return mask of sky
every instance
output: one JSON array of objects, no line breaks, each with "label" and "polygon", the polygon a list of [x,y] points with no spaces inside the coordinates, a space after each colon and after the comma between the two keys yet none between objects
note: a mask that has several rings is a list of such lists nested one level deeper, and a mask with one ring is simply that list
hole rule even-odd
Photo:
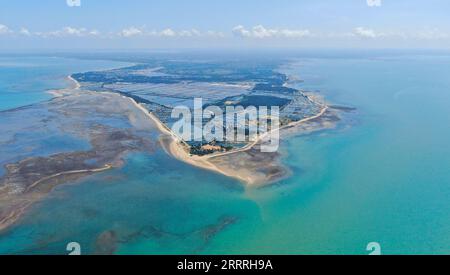
[{"label": "sky", "polygon": [[450,49],[450,1],[446,0],[157,0],[0,0],[0,49],[6,50],[17,49],[166,49],[189,48],[438,48]]}]

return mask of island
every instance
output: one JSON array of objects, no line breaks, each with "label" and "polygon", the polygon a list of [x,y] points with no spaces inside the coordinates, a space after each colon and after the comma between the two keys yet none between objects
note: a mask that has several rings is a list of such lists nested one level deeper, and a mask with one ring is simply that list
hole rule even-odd
[{"label": "island", "polygon": [[[108,70],[78,73],[68,76],[68,89],[48,91],[54,96],[53,100],[1,112],[2,117],[18,128],[3,133],[2,140],[12,148],[19,145],[24,151],[13,151],[0,181],[0,232],[17,222],[30,206],[43,199],[57,186],[122,166],[124,156],[132,152],[150,152],[160,147],[176,159],[197,167],[237,179],[247,187],[263,187],[290,176],[290,170],[280,162],[281,152],[277,150],[266,152],[261,149],[269,142],[265,137],[277,130],[280,141],[291,135],[305,134],[335,127],[342,113],[353,109],[327,104],[321,94],[292,88],[299,80],[277,71],[280,64],[275,62],[210,61],[194,61],[162,59],[136,63],[132,66]],[[258,132],[252,136],[249,125],[244,125],[244,141],[237,141],[231,139],[217,140],[185,140],[171,130],[176,121],[171,113],[178,106],[187,106],[187,110],[193,110],[195,98],[202,98],[202,108],[213,106],[225,109],[231,106],[275,106],[279,113],[278,124],[274,125],[273,116],[268,115],[268,126],[265,132]],[[47,144],[60,139],[63,148],[39,147],[41,143]],[[211,120],[201,119],[201,127],[205,126]],[[29,148],[24,148],[22,144],[36,144]],[[15,133],[29,133],[20,137]]]}]

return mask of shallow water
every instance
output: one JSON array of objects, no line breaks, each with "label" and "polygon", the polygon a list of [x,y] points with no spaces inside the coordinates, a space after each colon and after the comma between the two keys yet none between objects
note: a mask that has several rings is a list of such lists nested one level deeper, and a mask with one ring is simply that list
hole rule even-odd
[{"label": "shallow water", "polygon": [[58,128],[62,127],[67,121],[59,120],[57,124],[48,124],[43,121],[53,119],[55,114],[48,111],[44,103],[54,97],[47,91],[64,88],[74,84],[68,81],[67,76],[78,71],[101,70],[120,67],[129,65],[128,63],[107,61],[70,59],[66,58],[25,56],[27,57],[12,57],[0,56],[0,176],[4,175],[4,164],[13,163],[29,157],[38,156],[47,156],[58,153],[82,150],[87,150],[90,146],[86,140],[65,134],[61,134]]},{"label": "shallow water", "polygon": [[120,254],[219,254],[251,253],[290,254],[367,254],[366,245],[370,242],[379,242],[385,254],[450,254],[450,169],[449,123],[450,115],[450,57],[422,56],[411,56],[399,58],[370,58],[362,56],[349,59],[320,58],[299,60],[289,71],[306,81],[298,87],[321,91],[332,103],[358,108],[356,113],[348,115],[337,129],[294,138],[284,142],[281,149],[287,154],[283,162],[293,170],[293,176],[273,186],[261,189],[244,188],[234,180],[189,166],[172,159],[160,149],[153,154],[130,154],[123,168],[90,177],[73,184],[58,187],[47,200],[37,204],[18,225],[0,236],[0,253],[46,253],[65,254],[65,244],[73,241],[80,242],[83,253],[95,253],[98,249],[98,238],[104,232],[114,232],[116,237],[100,243],[112,247]]},{"label": "shallow water", "polygon": [[82,72],[94,70],[102,70],[126,66],[129,65],[127,63],[98,60],[84,60],[56,57],[37,57],[33,56],[19,57],[14,57],[0,56],[0,111],[19,107],[50,99],[52,95],[44,91],[65,88],[68,84],[67,76],[75,72]]},{"label": "shallow water", "polygon": [[[448,142],[450,135],[450,78],[450,57],[416,57],[373,59],[363,58],[350,60],[336,59],[303,60],[292,71],[306,81],[301,86],[308,89],[322,91],[330,101],[358,108],[350,129],[341,129],[289,140],[285,148],[290,156],[283,161],[294,170],[294,176],[284,182],[283,187],[255,193],[255,200],[261,201],[261,210],[266,214],[265,226],[250,236],[243,236],[239,251],[247,251],[271,253],[341,253],[364,254],[368,242],[380,242],[384,254],[417,254],[450,253],[450,204],[448,200],[450,196],[450,146]],[[216,243],[225,243],[224,239]]]}]

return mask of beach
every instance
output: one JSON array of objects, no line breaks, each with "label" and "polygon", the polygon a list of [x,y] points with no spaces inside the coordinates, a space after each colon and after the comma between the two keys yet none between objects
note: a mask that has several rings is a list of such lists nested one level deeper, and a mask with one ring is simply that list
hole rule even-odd
[{"label": "beach", "polygon": [[[243,165],[237,169],[234,167],[229,167],[229,162],[222,160],[225,157],[234,155],[237,156],[253,149],[262,142],[271,134],[271,131],[281,131],[290,128],[295,128],[314,120],[320,119],[330,108],[325,104],[319,103],[322,107],[319,113],[303,119],[299,121],[292,122],[277,129],[270,131],[258,136],[254,141],[241,148],[226,152],[215,153],[203,156],[191,155],[188,151],[186,143],[177,136],[163,123],[152,113],[132,98],[127,98],[132,102],[134,106],[140,110],[150,119],[156,124],[158,129],[163,135],[160,139],[163,147],[168,154],[177,159],[196,167],[222,174],[229,177],[234,178],[250,186],[259,185],[265,185],[273,181],[280,179],[287,175],[284,174],[277,178],[268,177],[262,176],[254,170],[261,168],[268,164],[261,163],[256,167],[248,162],[240,163]],[[71,80],[76,82],[76,87],[80,88],[82,86],[70,76]],[[254,153],[263,155],[266,153],[255,150]],[[319,130],[325,127],[318,126],[316,130]],[[312,99],[310,98],[313,102],[319,104]]]},{"label": "beach", "polygon": [[[246,169],[245,165],[238,170],[234,169],[229,169],[226,162],[222,162],[219,166],[217,159],[232,155],[237,155],[251,150],[265,139],[266,136],[270,135],[270,131],[257,137],[256,140],[241,148],[229,152],[217,153],[211,154],[211,155],[199,156],[189,154],[186,146],[183,141],[179,138],[158,119],[155,115],[151,113],[140,104],[133,99],[130,98],[134,105],[148,116],[157,126],[157,127],[164,135],[161,139],[161,143],[166,152],[175,158],[191,165],[225,175],[229,177],[235,178],[248,185],[263,185],[268,184],[257,173],[253,173],[253,169]],[[284,129],[297,127],[319,118],[327,112],[329,106],[324,106],[321,110],[319,114],[291,123],[280,128],[278,131],[282,131]],[[260,167],[264,167],[264,164],[260,162]],[[259,152],[259,154],[266,154],[263,152]],[[217,160],[214,162],[210,160]]]},{"label": "beach", "polygon": [[167,153],[176,159],[182,161],[191,165],[197,167],[218,173],[223,174],[227,176],[232,177],[252,185],[253,181],[250,177],[245,177],[239,174],[229,172],[215,165],[209,161],[209,157],[203,157],[190,155],[186,146],[184,142],[179,138],[165,125],[153,114],[146,109],[132,98],[128,98],[134,105],[134,106],[140,110],[153,122],[157,125],[157,129],[161,132],[162,136],[160,138],[161,144]]}]

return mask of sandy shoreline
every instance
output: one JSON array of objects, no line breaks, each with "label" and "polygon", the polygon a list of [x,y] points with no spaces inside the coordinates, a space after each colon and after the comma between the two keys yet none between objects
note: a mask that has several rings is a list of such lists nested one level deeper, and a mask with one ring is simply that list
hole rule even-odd
[{"label": "sandy shoreline", "polygon": [[[131,101],[134,106],[145,114],[157,127],[160,132],[164,135],[161,139],[161,144],[164,150],[171,156],[181,161],[193,166],[221,174],[238,180],[248,185],[253,185],[261,183],[260,177],[247,172],[233,170],[214,164],[211,160],[241,153],[244,153],[251,150],[272,133],[268,132],[260,136],[258,136],[256,140],[242,148],[228,152],[224,152],[203,156],[197,156],[189,154],[187,146],[183,140],[177,136],[163,123],[152,113],[145,108],[144,106],[133,99],[122,95],[125,98]],[[293,122],[278,129],[280,131],[286,128],[291,128],[299,125],[319,118],[325,114],[329,108],[327,105],[318,103],[308,96],[311,101],[322,106],[323,107],[319,113],[313,116],[303,119],[299,121]],[[73,77],[69,76],[68,79],[74,82],[76,90],[81,90],[81,85]]]},{"label": "sandy shoreline", "polygon": [[[248,181],[248,179],[244,177],[237,175],[232,175],[223,171],[219,167],[206,160],[208,159],[196,156],[191,156],[188,152],[186,146],[183,141],[179,138],[165,125],[153,114],[140,104],[133,99],[132,98],[121,95],[124,98],[130,100],[132,104],[150,119],[157,126],[158,130],[168,138],[169,138],[170,142],[160,142],[163,148],[168,154],[177,159],[193,166],[208,170],[228,176],[236,178],[243,181]],[[71,76],[68,76],[68,79],[74,83],[74,90],[81,90],[81,84]],[[60,95],[56,91],[54,95]]]},{"label": "sandy shoreline", "polygon": [[153,114],[132,98],[127,98],[139,109],[156,124],[158,130],[166,136],[162,138],[161,144],[166,152],[173,157],[177,159],[193,166],[208,170],[241,180],[247,182],[251,183],[251,180],[242,176],[238,174],[232,174],[228,173],[207,160],[209,159],[205,157],[193,156],[188,153],[186,146],[183,141],[179,138],[169,129]]},{"label": "sandy shoreline", "polygon": [[[173,157],[190,165],[218,173],[233,178],[237,179],[249,185],[253,185],[258,183],[258,179],[250,174],[246,173],[245,174],[235,170],[231,171],[216,165],[210,161],[211,159],[240,153],[248,151],[252,149],[262,141],[272,132],[268,132],[260,136],[253,142],[242,148],[228,152],[219,153],[203,156],[197,156],[189,154],[184,142],[179,138],[153,114],[140,104],[133,99],[129,98],[135,106],[143,112],[156,124],[158,129],[168,137],[170,141],[161,142],[165,151]],[[319,114],[303,119],[299,121],[293,122],[278,129],[280,131],[286,128],[293,127],[321,117],[327,112],[328,106],[324,105]]]},{"label": "sandy shoreline", "polygon": [[77,90],[79,90],[81,88],[81,84],[70,75],[69,74],[68,79],[72,81],[75,85],[74,89]]}]

